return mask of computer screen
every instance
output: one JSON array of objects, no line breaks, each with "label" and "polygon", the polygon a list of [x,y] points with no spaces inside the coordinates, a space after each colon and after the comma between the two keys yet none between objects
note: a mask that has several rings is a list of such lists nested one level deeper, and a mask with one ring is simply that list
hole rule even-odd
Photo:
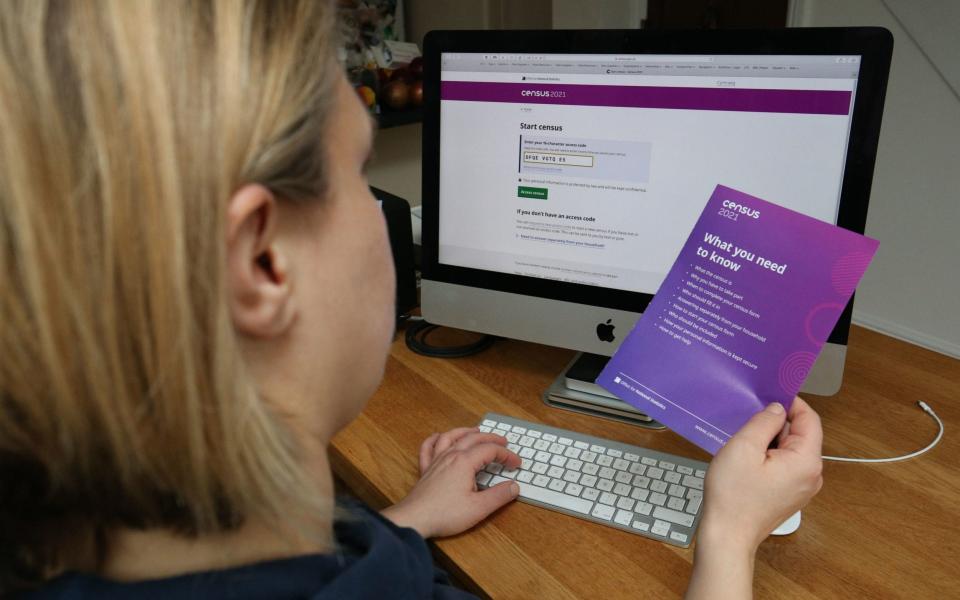
[{"label": "computer screen", "polygon": [[[740,31],[434,31],[425,36],[423,159],[423,251],[421,303],[424,318],[433,323],[610,356],[639,317],[667,274],[716,185],[724,185],[863,234],[893,43],[888,31],[876,27]],[[825,345],[803,389],[828,395],[840,387],[852,306],[851,300]]]},{"label": "computer screen", "polygon": [[860,61],[858,55],[690,55],[505,53],[442,53],[440,79],[439,262],[449,265],[652,294],[657,290],[716,184],[723,184],[836,224]]}]

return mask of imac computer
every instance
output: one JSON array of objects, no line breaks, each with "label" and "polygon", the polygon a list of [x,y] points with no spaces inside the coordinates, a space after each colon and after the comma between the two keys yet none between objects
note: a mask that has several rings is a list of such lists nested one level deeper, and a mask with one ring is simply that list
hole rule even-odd
[{"label": "imac computer", "polygon": [[[723,184],[859,233],[864,231],[892,46],[890,33],[878,27],[760,31],[434,31],[425,39],[425,106],[423,148],[423,216],[422,313],[431,323],[584,351],[595,373],[630,331],[666,275],[716,185]],[[802,388],[811,394],[832,395],[840,389],[852,308],[851,299]],[[588,377],[578,377],[585,392],[601,393]]]}]

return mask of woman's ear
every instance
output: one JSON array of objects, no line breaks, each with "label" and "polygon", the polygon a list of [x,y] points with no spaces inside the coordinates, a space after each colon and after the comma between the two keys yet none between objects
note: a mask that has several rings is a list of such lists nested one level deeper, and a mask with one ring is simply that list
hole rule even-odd
[{"label": "woman's ear", "polygon": [[237,190],[230,199],[227,210],[227,275],[229,302],[234,327],[243,335],[260,338],[276,338],[287,332],[296,317],[295,303],[291,290],[288,257],[281,252],[277,242],[278,204],[270,190],[259,184],[248,184]]}]

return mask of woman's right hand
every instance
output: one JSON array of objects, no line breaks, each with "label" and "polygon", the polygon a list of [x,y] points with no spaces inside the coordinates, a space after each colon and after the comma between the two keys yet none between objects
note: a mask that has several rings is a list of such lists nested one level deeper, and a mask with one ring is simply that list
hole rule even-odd
[{"label": "woman's right hand", "polygon": [[[707,474],[702,520],[699,527],[692,577],[685,596],[686,600],[744,600],[752,597],[754,558],[757,547],[777,526],[808,503],[822,486],[821,463],[822,430],[818,415],[798,396],[794,400],[788,417],[780,403],[771,404],[751,418],[714,457]],[[770,449],[770,443],[778,437],[778,448]]]},{"label": "woman's right hand", "polygon": [[[822,486],[822,430],[819,415],[804,401],[796,396],[788,416],[780,403],[773,403],[756,415],[730,439],[712,461],[706,478],[703,521],[701,525],[701,535],[722,539],[728,544],[738,543],[742,549],[752,552],[781,523],[808,503]],[[778,436],[778,446],[771,449],[768,445]]]}]

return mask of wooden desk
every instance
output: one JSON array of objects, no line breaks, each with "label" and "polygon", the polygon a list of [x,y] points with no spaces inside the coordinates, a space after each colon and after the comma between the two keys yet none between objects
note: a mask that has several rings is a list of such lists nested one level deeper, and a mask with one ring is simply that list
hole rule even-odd
[{"label": "wooden desk", "polygon": [[[960,361],[854,326],[851,335],[844,385],[838,397],[805,397],[822,417],[825,433],[824,454],[844,456],[893,456],[916,450],[931,441],[937,426],[914,403],[923,398],[945,422],[946,434],[938,447],[916,460],[880,465],[825,463],[823,489],[803,514],[803,524],[796,534],[764,541],[757,555],[755,590],[757,598],[960,598]],[[541,400],[541,394],[573,355],[570,351],[513,341],[502,341],[476,357],[452,360],[427,359],[408,351],[399,333],[386,366],[385,382],[358,419],[334,439],[331,455],[335,472],[362,499],[379,509],[402,498],[416,482],[418,445],[431,433],[476,423],[489,411],[704,460],[710,456],[670,431],[657,432],[548,407]],[[474,593],[495,598],[677,598],[683,595],[690,573],[694,552],[522,503],[512,503],[467,533],[435,542],[436,560]]]}]

